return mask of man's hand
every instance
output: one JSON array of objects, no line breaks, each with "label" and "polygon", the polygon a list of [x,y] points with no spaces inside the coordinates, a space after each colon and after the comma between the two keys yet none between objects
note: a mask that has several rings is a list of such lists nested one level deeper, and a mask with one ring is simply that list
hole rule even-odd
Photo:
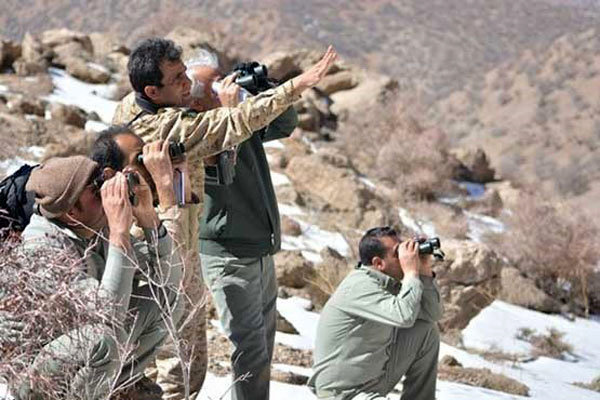
[{"label": "man's hand", "polygon": [[136,206],[132,207],[132,212],[139,226],[143,228],[148,228],[152,229],[158,227],[159,223],[159,219],[153,205],[153,195],[150,187],[143,177],[138,173],[132,169],[126,168],[124,171],[125,174],[135,174],[139,182],[133,187],[133,191],[138,199],[138,202]]},{"label": "man's hand", "polygon": [[219,98],[221,105],[225,107],[234,107],[238,105],[240,101],[240,91],[241,87],[234,82],[239,73],[233,73],[224,78],[220,83],[220,87],[217,94]]},{"label": "man's hand", "polygon": [[170,207],[176,204],[175,195],[173,185],[173,168],[169,154],[169,142],[160,140],[144,145],[143,152],[144,165],[151,176],[157,191],[158,199],[161,207],[166,208]]},{"label": "man's hand", "polygon": [[133,221],[132,208],[128,196],[128,188],[125,175],[118,171],[112,179],[105,181],[101,189],[101,193],[102,203],[110,231],[109,239],[110,243],[127,251],[130,246],[129,232]]},{"label": "man's hand", "polygon": [[398,245],[398,256],[400,263],[400,265],[405,277],[418,277],[420,269],[420,260],[418,252],[418,242],[411,240],[406,240]]},{"label": "man's hand", "polygon": [[432,265],[432,255],[428,254],[422,254],[424,255],[420,255],[420,274],[422,275],[429,276],[433,276]]},{"label": "man's hand", "polygon": [[292,79],[294,90],[294,94],[298,95],[307,89],[317,85],[327,73],[337,58],[337,54],[334,48],[330,45],[322,59],[302,74]]}]

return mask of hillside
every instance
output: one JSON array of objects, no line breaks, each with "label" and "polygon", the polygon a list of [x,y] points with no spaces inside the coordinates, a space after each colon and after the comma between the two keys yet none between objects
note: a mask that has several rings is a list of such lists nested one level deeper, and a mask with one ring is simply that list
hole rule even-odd
[{"label": "hillside", "polygon": [[97,2],[74,0],[5,0],[0,5],[0,35],[20,40],[26,32],[38,33],[47,29],[64,27],[89,33],[94,31],[109,32],[132,45],[133,41],[150,34],[166,34],[175,25],[191,28],[218,28],[232,39],[230,44],[251,59],[278,50],[290,50],[304,47],[315,48],[332,42],[345,59],[362,66],[394,77],[414,98],[427,103],[460,88],[466,84],[481,80],[484,73],[501,63],[519,56],[526,49],[539,52],[561,35],[597,26],[599,11],[596,2],[588,0],[566,2],[542,0],[515,1],[511,0],[434,0],[425,2],[416,0],[393,1],[379,0],[366,2],[358,0],[341,1],[247,0],[195,1],[191,0],[145,1],[116,0]]},{"label": "hillside", "polygon": [[471,84],[453,93],[430,108],[428,114],[432,124],[443,127],[452,139],[454,147],[481,147],[487,152],[500,177],[513,181],[534,185],[547,194],[560,197],[579,208],[585,209],[596,221],[600,209],[597,198],[600,193],[600,104],[598,94],[600,83],[600,42],[597,29],[564,35],[542,52],[525,51],[517,60],[505,63],[489,71],[479,84]]}]

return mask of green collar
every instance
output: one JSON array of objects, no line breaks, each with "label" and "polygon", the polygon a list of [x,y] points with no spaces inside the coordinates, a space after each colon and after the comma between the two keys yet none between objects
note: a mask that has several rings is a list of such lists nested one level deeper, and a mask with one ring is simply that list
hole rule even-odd
[{"label": "green collar", "polygon": [[370,266],[361,265],[358,269],[364,271],[368,276],[372,277],[377,280],[380,285],[387,290],[393,293],[396,293],[400,290],[401,284],[398,280],[382,272],[375,269]]}]

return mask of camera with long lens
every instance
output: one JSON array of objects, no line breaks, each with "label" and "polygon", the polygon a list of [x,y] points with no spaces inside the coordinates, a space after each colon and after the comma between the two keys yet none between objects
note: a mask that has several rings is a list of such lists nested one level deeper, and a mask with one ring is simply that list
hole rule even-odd
[{"label": "camera with long lens", "polygon": [[441,249],[441,243],[438,237],[432,238],[421,238],[416,240],[419,244],[418,249],[419,254],[430,254],[434,256],[437,260],[443,260],[445,256],[444,252]]},{"label": "camera with long lens", "polygon": [[[184,160],[186,151],[184,143],[171,141],[169,144],[169,154],[171,161],[176,163]],[[137,161],[139,164],[143,164],[143,154],[139,154],[137,157]]]},{"label": "camera with long lens", "polygon": [[233,69],[233,71],[238,73],[235,83],[254,95],[273,87],[273,85],[268,78],[268,71],[266,66],[254,61],[255,62],[239,63]]}]

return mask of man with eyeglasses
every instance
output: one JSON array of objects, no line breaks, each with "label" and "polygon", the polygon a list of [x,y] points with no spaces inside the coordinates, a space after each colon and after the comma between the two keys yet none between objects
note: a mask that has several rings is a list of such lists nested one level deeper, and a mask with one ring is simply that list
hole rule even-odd
[{"label": "man with eyeglasses", "polygon": [[385,399],[404,376],[401,400],[434,400],[435,394],[439,340],[439,334],[436,322],[441,318],[442,310],[440,296],[434,281],[430,255],[419,255],[418,242],[414,240],[400,241],[396,231],[388,226],[368,230],[359,243],[360,264],[341,283],[325,305],[319,320],[314,355],[313,375],[307,383],[320,399]]},{"label": "man with eyeglasses", "polygon": [[[96,290],[113,312],[113,321],[122,326],[116,327],[111,323],[77,327],[48,343],[40,353],[31,367],[31,373],[46,379],[60,379],[64,384],[65,393],[76,393],[84,399],[106,398],[118,386],[138,379],[167,335],[164,320],[166,306],[172,309],[175,322],[180,318],[178,290],[182,275],[182,255],[174,243],[181,235],[173,191],[172,172],[168,154],[160,149],[149,149],[157,154],[148,155],[148,168],[155,182],[164,182],[158,187],[160,206],[166,210],[172,208],[174,217],[161,222],[154,208],[151,190],[141,175],[136,175],[140,183],[130,189],[125,175],[117,171],[107,176],[96,162],[84,156],[49,159],[33,171],[27,184],[27,190],[35,193],[36,211],[22,236],[24,249],[34,252],[40,248],[65,252],[82,261],[82,280],[72,283],[74,290]],[[44,399],[46,394],[33,384],[20,387],[15,395],[19,399]],[[130,237],[130,229],[134,218],[143,230],[145,240],[138,241]],[[131,355],[124,360],[121,356],[125,346],[132,346]],[[130,202],[131,189],[138,198],[135,206]],[[148,283],[138,286],[137,273]],[[72,371],[73,375],[61,376],[65,371]]]}]

